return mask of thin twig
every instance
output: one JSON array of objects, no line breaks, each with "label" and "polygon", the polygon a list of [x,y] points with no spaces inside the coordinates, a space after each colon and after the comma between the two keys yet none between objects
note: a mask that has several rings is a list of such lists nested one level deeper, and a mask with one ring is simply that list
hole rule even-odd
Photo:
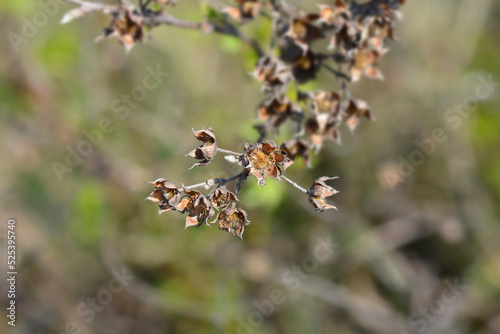
[{"label": "thin twig", "polygon": [[239,153],[228,150],[222,149],[217,147],[217,151],[225,154],[237,156],[241,156],[242,154],[243,153]]},{"label": "thin twig", "polygon": [[209,179],[204,182],[188,186],[184,186],[184,188],[194,189],[195,188],[203,187],[206,189],[208,189],[216,184],[218,185],[218,187],[222,186],[229,182],[233,181],[240,178],[242,176],[243,172],[240,173],[232,177],[226,179],[222,178]]},{"label": "thin twig", "polygon": [[145,0],[140,0],[141,13],[142,12],[144,12],[147,8],[151,2],[151,0],[146,0],[145,4],[144,1]]},{"label": "thin twig", "polygon": [[218,184],[218,187],[223,186],[227,183],[235,180],[240,178],[242,176],[243,172],[240,173],[234,176],[227,179],[219,178],[214,179],[214,182]]},{"label": "thin twig", "polygon": [[[221,34],[233,36],[241,40],[252,47],[259,57],[264,54],[260,46],[257,41],[243,34],[233,25],[228,22],[224,22],[224,25],[218,25],[211,23],[201,24],[203,23],[189,21],[180,19],[168,13],[149,12],[144,18],[145,23],[150,26],[167,25],[190,29],[197,30],[203,32],[206,28],[206,31],[212,31]],[[206,25],[209,25],[208,29]]]},{"label": "thin twig", "polygon": [[343,73],[334,69],[327,64],[322,63],[324,64],[322,66],[335,75],[339,78],[342,78],[350,81],[351,80],[350,77]]},{"label": "thin twig", "polygon": [[296,188],[300,190],[302,192],[306,194],[309,194],[309,191],[300,186],[296,183],[285,176],[281,175],[280,178],[284,179],[286,181]]},{"label": "thin twig", "polygon": [[197,184],[189,186],[184,186],[182,187],[192,189],[196,188],[203,187],[206,189],[208,189],[211,187],[215,184],[215,180],[213,179],[209,179],[204,182]]}]

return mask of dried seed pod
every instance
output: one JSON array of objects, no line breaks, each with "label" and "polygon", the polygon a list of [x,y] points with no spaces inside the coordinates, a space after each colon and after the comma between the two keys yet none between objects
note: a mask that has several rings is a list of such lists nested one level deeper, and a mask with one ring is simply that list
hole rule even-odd
[{"label": "dried seed pod", "polygon": [[226,209],[220,212],[217,217],[216,221],[219,221],[219,229],[229,232],[234,236],[235,234],[243,239],[244,227],[250,224],[248,220],[246,211],[238,208],[233,208],[229,209]]},{"label": "dried seed pod", "polygon": [[208,220],[212,218],[215,214],[215,211],[210,202],[204,195],[197,191],[188,188],[182,187],[187,196],[181,199],[180,203],[176,205],[175,209],[180,212],[184,213],[188,212],[185,228],[193,226],[198,227],[204,222],[208,226]]},{"label": "dried seed pod", "polygon": [[293,75],[297,82],[303,84],[307,82],[316,78],[316,74],[319,70],[321,68],[322,62],[321,58],[317,57],[310,49],[306,53],[293,62],[291,67]]},{"label": "dried seed pod", "polygon": [[193,133],[197,139],[203,142],[201,146],[191,151],[187,155],[202,161],[194,164],[190,169],[196,166],[205,166],[210,163],[217,152],[216,138],[211,128],[207,130],[201,130],[195,132],[193,128]]},{"label": "dried seed pod", "polygon": [[226,187],[222,186],[217,188],[212,191],[211,192],[208,197],[210,200],[213,207],[217,210],[225,209],[226,208],[230,205],[231,201],[238,201],[238,200],[235,194],[228,190]]},{"label": "dried seed pod", "polygon": [[160,178],[156,180],[149,183],[152,184],[156,187],[153,191],[146,199],[156,203],[160,206],[159,214],[167,211],[174,210],[178,200],[179,196],[179,191],[176,185],[169,181],[163,178]]},{"label": "dried seed pod", "polygon": [[122,45],[124,45],[126,52],[130,51],[137,41],[144,41],[145,37],[143,16],[135,9],[133,5],[127,2],[118,7],[118,10],[111,13],[113,19],[109,26],[103,29],[101,35],[97,37],[95,41],[98,42],[107,37],[116,36]]},{"label": "dried seed pod", "polygon": [[258,180],[258,184],[262,186],[266,185],[266,176],[278,180],[283,173],[281,167],[291,159],[287,158],[286,153],[279,151],[276,144],[271,141],[267,142],[247,145],[246,152],[243,158],[245,168],[249,174],[254,175]]},{"label": "dried seed pod", "polygon": [[375,66],[380,58],[386,51],[384,50],[380,51],[363,49],[359,49],[354,51],[354,55],[350,63],[349,70],[350,70],[351,82],[357,82],[361,77],[363,75],[369,78],[378,79],[383,80],[383,76],[379,69],[378,70]]},{"label": "dried seed pod", "polygon": [[343,102],[342,111],[343,117],[346,121],[347,126],[348,126],[352,132],[358,125],[360,123],[361,117],[365,117],[370,120],[374,120],[373,119],[369,105],[365,101],[358,99],[352,99]]},{"label": "dried seed pod", "polygon": [[305,140],[293,139],[280,144],[280,149],[287,153],[287,157],[291,160],[284,164],[285,171],[289,166],[293,164],[294,160],[298,157],[301,157],[305,165],[310,168],[310,161],[309,152],[310,146]]},{"label": "dried seed pod", "polygon": [[285,90],[288,83],[290,82],[291,76],[289,68],[279,59],[273,56],[264,56],[258,61],[252,74],[258,81],[262,82],[263,86],[262,87],[264,91],[273,92],[281,92]]},{"label": "dried seed pod", "polygon": [[332,205],[326,203],[326,198],[338,193],[338,191],[332,187],[326,184],[325,181],[338,178],[336,177],[321,177],[315,181],[309,190],[309,199],[313,205],[315,210],[318,212],[322,212],[327,209],[336,209],[336,207]]},{"label": "dried seed pod", "polygon": [[306,134],[312,142],[313,146],[316,148],[316,152],[320,150],[323,145],[325,140],[329,140],[335,142],[340,143],[340,135],[337,129],[338,122],[335,118],[328,114],[323,114],[321,115],[316,115],[306,121],[305,126],[305,132]]}]

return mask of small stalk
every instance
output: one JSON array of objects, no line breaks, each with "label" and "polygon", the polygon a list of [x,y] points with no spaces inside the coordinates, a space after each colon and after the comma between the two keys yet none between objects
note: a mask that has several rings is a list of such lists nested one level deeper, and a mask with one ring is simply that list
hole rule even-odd
[{"label": "small stalk", "polygon": [[284,179],[286,181],[296,188],[300,190],[302,192],[306,194],[309,194],[309,191],[300,186],[296,183],[285,176],[281,175],[280,178]]},{"label": "small stalk", "polygon": [[244,155],[241,153],[239,153],[228,150],[222,149],[218,147],[217,146],[217,151],[222,153],[230,155],[239,156]]}]

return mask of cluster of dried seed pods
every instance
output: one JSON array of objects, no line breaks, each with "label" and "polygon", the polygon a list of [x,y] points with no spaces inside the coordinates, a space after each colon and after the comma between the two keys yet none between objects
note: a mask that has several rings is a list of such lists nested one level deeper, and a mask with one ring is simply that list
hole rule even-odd
[{"label": "cluster of dried seed pods", "polygon": [[[175,211],[183,214],[187,213],[185,227],[200,227],[203,223],[207,225],[218,222],[219,229],[227,231],[242,238],[245,226],[249,224],[246,211],[240,208],[236,208],[237,196],[248,177],[255,176],[258,186],[265,186],[268,178],[280,181],[285,180],[307,195],[316,211],[322,212],[326,209],[336,209],[333,205],[327,204],[325,198],[338,193],[335,189],[329,186],[324,182],[334,177],[322,177],[315,181],[309,190],[304,189],[288,178],[284,176],[285,170],[294,163],[294,158],[301,155],[303,160],[309,158],[303,151],[303,147],[301,141],[290,141],[278,146],[272,141],[245,144],[243,154],[218,148],[216,144],[216,138],[212,129],[193,131],[195,137],[202,142],[201,146],[191,151],[188,155],[201,161],[192,166],[207,166],[213,159],[217,152],[232,156],[242,169],[241,173],[227,179],[210,179],[195,185],[178,187],[173,183],[163,178],[158,179],[152,182],[155,190],[146,198],[158,204],[160,214],[167,211]],[[234,193],[227,189],[225,185],[232,181],[237,181]],[[194,189],[199,188],[211,189],[209,188],[216,187],[206,195]],[[209,222],[215,215],[219,211],[214,221]]]},{"label": "cluster of dried seed pods", "polygon": [[[251,75],[261,83],[265,96],[258,108],[258,118],[261,124],[254,125],[260,136],[256,142],[245,144],[241,154],[219,148],[212,129],[194,131],[194,136],[203,143],[187,154],[199,161],[192,166],[208,166],[218,152],[232,157],[240,165],[242,172],[228,179],[210,179],[198,185],[178,187],[165,179],[159,179],[153,182],[155,189],[147,199],[158,203],[161,212],[172,211],[187,213],[186,227],[206,224],[219,212],[214,222],[218,222],[220,228],[242,237],[245,226],[249,224],[246,211],[235,207],[237,196],[245,180],[250,176],[255,176],[259,186],[265,186],[268,178],[280,181],[285,180],[308,196],[316,211],[321,212],[335,207],[324,200],[338,191],[324,183],[332,177],[321,177],[308,189],[303,188],[284,175],[285,171],[299,157],[310,168],[310,150],[318,152],[327,141],[340,142],[339,127],[344,123],[352,131],[357,127],[362,118],[373,119],[369,105],[363,100],[352,97],[349,86],[364,77],[383,80],[383,75],[377,67],[378,62],[387,51],[385,44],[388,39],[395,39],[394,22],[402,16],[399,10],[405,0],[373,0],[360,3],[355,0],[337,0],[331,5],[319,5],[316,12],[306,13],[283,0],[235,0],[235,5],[220,9],[214,7],[202,22],[192,22],[173,17],[166,9],[168,5],[175,5],[178,0],[140,0],[137,7],[128,0],[122,0],[118,6],[78,0],[66,0],[80,6],[67,12],[61,23],[66,23],[96,10],[112,17],[111,23],[96,40],[114,36],[129,50],[137,43],[145,40],[146,30],[162,25],[167,25],[198,30],[204,33],[216,33],[229,35],[238,38],[252,47],[260,57]],[[260,20],[272,20],[271,43],[266,53],[257,41],[245,35],[238,25]],[[336,77],[339,88],[335,91],[328,90],[308,91],[302,90],[301,85],[315,79],[320,70],[328,71]],[[271,135],[277,133],[288,120],[296,124],[293,137],[279,146],[267,138]],[[201,187],[216,188],[206,196],[192,188]],[[231,181],[236,181],[234,194],[224,186]],[[318,45],[317,41],[327,39],[327,47]]]}]

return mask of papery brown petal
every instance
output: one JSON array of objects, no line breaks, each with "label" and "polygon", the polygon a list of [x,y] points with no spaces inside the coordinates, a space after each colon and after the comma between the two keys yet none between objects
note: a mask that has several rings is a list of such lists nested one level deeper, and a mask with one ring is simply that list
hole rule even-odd
[{"label": "papery brown petal", "polygon": [[274,159],[276,163],[281,163],[285,160],[284,159],[283,155],[279,154],[280,153],[275,153],[273,152],[272,154]]},{"label": "papery brown petal", "polygon": [[359,124],[360,122],[359,117],[355,116],[351,117],[346,121],[346,123],[351,131],[354,131]]},{"label": "papery brown petal", "polygon": [[161,202],[159,205],[159,215],[160,215],[165,212],[170,211],[175,209],[175,208],[171,206],[168,202]]},{"label": "papery brown petal", "polygon": [[215,145],[210,145],[206,146],[203,146],[198,149],[202,152],[203,157],[208,160],[210,160],[214,157],[217,152],[217,146]]},{"label": "papery brown petal", "polygon": [[250,173],[255,176],[258,180],[258,185],[262,186],[262,187],[266,185],[267,181],[265,177],[260,172],[256,171]]},{"label": "papery brown petal", "polygon": [[195,190],[188,188],[187,188],[183,186],[183,188],[184,192],[192,198],[198,198],[201,194],[202,193]]},{"label": "papery brown petal", "polygon": [[318,182],[324,182],[329,180],[338,179],[338,177],[336,176],[334,177],[324,176],[319,178],[315,181]]},{"label": "papery brown petal", "polygon": [[189,215],[186,218],[186,222],[185,227],[186,229],[193,226],[197,227],[201,225],[201,222],[200,222],[198,217],[197,216],[193,216]]},{"label": "papery brown petal", "polygon": [[212,129],[210,128],[206,130],[201,130],[195,131],[194,129],[192,130],[194,135],[196,138],[204,143],[208,143],[213,144],[216,142],[216,138]]},{"label": "papery brown petal", "polygon": [[382,74],[380,70],[374,67],[367,67],[364,72],[365,76],[369,78],[376,79],[384,80],[383,74]]},{"label": "papery brown petal", "polygon": [[239,8],[235,7],[227,7],[223,9],[223,12],[226,13],[235,20],[237,21],[241,21],[242,17],[242,14]]},{"label": "papery brown petal", "polygon": [[261,150],[266,153],[269,154],[275,151],[276,147],[276,144],[274,142],[270,141],[262,143],[262,145]]},{"label": "papery brown petal", "polygon": [[194,149],[187,154],[187,156],[190,156],[197,159],[204,159],[203,153],[199,148],[195,148],[197,149]]},{"label": "papery brown petal", "polygon": [[274,165],[272,165],[266,168],[266,173],[270,178],[277,179],[279,177],[278,168]]},{"label": "papery brown petal", "polygon": [[243,223],[242,225],[237,228],[235,232],[236,232],[236,235],[240,237],[242,239],[243,239],[244,227]]},{"label": "papery brown petal", "polygon": [[191,198],[183,198],[180,202],[180,203],[175,206],[175,209],[180,212],[182,213],[186,212],[186,211],[189,207],[191,203]]},{"label": "papery brown petal", "polygon": [[354,83],[360,80],[363,71],[358,69],[354,67],[352,67],[351,70],[350,75],[351,73],[351,82]]},{"label": "papery brown petal", "polygon": [[151,201],[154,202],[166,201],[166,199],[163,194],[163,190],[161,189],[157,189],[153,191],[146,199]]}]

